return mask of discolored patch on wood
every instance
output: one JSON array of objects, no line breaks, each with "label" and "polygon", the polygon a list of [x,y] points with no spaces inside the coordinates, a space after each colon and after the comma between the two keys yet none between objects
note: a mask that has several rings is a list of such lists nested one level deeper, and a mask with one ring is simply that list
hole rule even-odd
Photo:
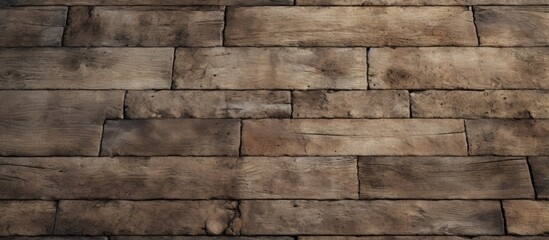
[{"label": "discolored patch on wood", "polygon": [[186,46],[221,46],[222,40],[223,20],[224,12],[222,7],[125,7],[79,6],[70,8],[69,21],[65,36],[65,45],[70,46]]},{"label": "discolored patch on wood", "polygon": [[174,82],[175,88],[182,89],[366,89],[366,50],[359,48],[203,48],[199,49],[177,49]]}]

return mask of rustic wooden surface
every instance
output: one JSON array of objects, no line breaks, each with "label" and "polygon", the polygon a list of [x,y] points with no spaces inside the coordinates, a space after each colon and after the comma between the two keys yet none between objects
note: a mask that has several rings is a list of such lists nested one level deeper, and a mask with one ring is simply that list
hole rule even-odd
[{"label": "rustic wooden surface", "polygon": [[512,234],[519,235],[537,235],[546,234],[549,230],[549,214],[547,214],[549,210],[549,202],[545,201],[512,200],[502,202],[506,215],[506,223],[508,231]]},{"label": "rustic wooden surface", "polygon": [[44,46],[61,46],[62,37],[66,21],[67,7],[24,7],[22,8],[0,8],[0,33],[0,47],[21,47]]},{"label": "rustic wooden surface", "polygon": [[537,197],[544,199],[549,199],[549,157],[532,157],[528,159],[532,169],[532,176],[536,191]]}]

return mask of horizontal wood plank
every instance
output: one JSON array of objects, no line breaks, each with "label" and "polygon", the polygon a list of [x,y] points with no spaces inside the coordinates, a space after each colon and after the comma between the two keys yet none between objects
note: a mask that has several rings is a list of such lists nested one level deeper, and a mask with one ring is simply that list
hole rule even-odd
[{"label": "horizontal wood plank", "polygon": [[[67,7],[0,7],[0,35],[0,47],[23,47],[46,46],[61,46],[63,33],[66,22],[67,12]],[[0,0],[0,6],[2,5]]]},{"label": "horizontal wood plank", "polygon": [[16,235],[31,236],[51,234],[54,225],[56,210],[56,202],[38,201],[0,201],[0,227],[0,236],[11,236]]},{"label": "horizontal wood plank", "polygon": [[363,6],[374,5],[410,5],[414,6],[435,5],[462,5],[466,6],[475,5],[541,5],[545,5],[549,4],[546,0],[295,0],[298,5],[359,5]]},{"label": "horizontal wood plank", "polygon": [[[9,0],[9,5],[292,5],[294,0]],[[0,5],[2,5],[1,1]]]},{"label": "horizontal wood plank", "polygon": [[503,208],[505,213],[506,223],[509,234],[518,235],[541,235],[549,232],[549,201],[539,201],[517,200],[510,200],[508,201],[503,201]]},{"label": "horizontal wood plank", "polygon": [[408,7],[389,7],[385,8],[373,7],[348,7],[344,8],[336,7],[268,7],[256,8],[237,7],[227,9],[227,25],[225,31],[225,43],[229,46],[370,46],[439,46],[444,45],[477,46],[477,40],[471,11],[463,7],[424,7],[420,8]]}]

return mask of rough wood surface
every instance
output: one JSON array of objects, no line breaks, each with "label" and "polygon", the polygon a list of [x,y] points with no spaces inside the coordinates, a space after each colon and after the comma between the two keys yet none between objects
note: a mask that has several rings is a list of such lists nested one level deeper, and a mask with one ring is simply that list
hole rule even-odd
[{"label": "rough wood surface", "polygon": [[290,117],[291,113],[291,99],[290,92],[286,91],[158,91],[130,91],[126,96],[126,116],[130,118],[279,118]]},{"label": "rough wood surface", "polygon": [[372,5],[412,5],[416,6],[429,5],[498,5],[548,5],[549,3],[545,0],[295,0],[298,5],[361,5],[365,6]]},{"label": "rough wood surface", "polygon": [[511,156],[530,156],[549,155],[549,120],[513,120],[491,119],[480,119],[478,120],[466,120],[467,135],[469,147],[469,153],[472,155],[488,155]]},{"label": "rough wood surface", "polygon": [[412,117],[423,118],[549,118],[549,91],[518,90],[456,91],[427,91],[414,92],[410,94],[411,98],[411,103]]},{"label": "rough wood surface", "polygon": [[532,157],[528,159],[530,164],[532,177],[536,191],[537,197],[544,199],[549,199],[549,157]]},{"label": "rough wood surface", "polygon": [[27,236],[44,235],[51,234],[53,229],[56,210],[55,202],[37,201],[0,201],[0,236],[20,235]]},{"label": "rough wood surface", "polygon": [[502,215],[499,202],[495,201],[242,201],[240,205],[242,216],[242,234],[269,234],[318,234],[335,235],[339,234],[356,235],[376,235],[387,234],[404,235],[408,234],[439,235],[457,234],[464,235],[499,235],[504,233]]},{"label": "rough wood surface", "polygon": [[0,148],[0,156],[33,156],[68,155],[97,156],[100,146],[102,126],[105,119],[122,118],[124,92],[120,91],[16,91],[6,90],[0,92]]},{"label": "rough wood surface", "polygon": [[[294,0],[2,0],[9,2],[6,4],[15,5],[252,5],[292,5]],[[2,1],[0,1],[0,5],[2,5]]]},{"label": "rough wood surface", "polygon": [[490,46],[549,46],[549,2],[545,2],[546,6],[516,6],[510,7],[504,6],[482,7],[475,7],[475,17],[481,45]]},{"label": "rough wood surface", "polygon": [[147,201],[143,202],[123,201],[60,201],[56,227],[53,234],[60,235],[99,235],[103,234],[114,235],[180,235],[184,234],[195,235],[221,235],[236,213],[237,202],[231,201]]},{"label": "rough wood surface", "polygon": [[27,48],[25,49],[0,49],[0,89],[166,89],[170,89],[173,57],[173,48]]},{"label": "rough wood surface", "polygon": [[355,157],[270,158],[172,157],[134,158],[0,158],[0,199],[135,199],[240,199],[344,199],[357,198],[358,183]]},{"label": "rough wood surface", "polygon": [[268,236],[264,237],[258,236],[251,237],[241,236],[114,236],[109,239],[116,240],[294,240],[294,237],[282,237]]},{"label": "rough wood surface", "polygon": [[361,157],[359,161],[359,177],[361,198],[372,198],[439,199],[499,199],[534,198],[534,190],[530,180],[529,169],[525,158],[483,157],[381,157]]},{"label": "rough wood surface", "polygon": [[227,9],[227,25],[225,31],[225,43],[229,46],[265,46],[269,45],[284,46],[433,46],[448,45],[471,46],[477,45],[477,39],[473,22],[472,12],[463,7],[424,7],[420,8],[406,7],[381,8],[375,7],[349,7],[345,8],[335,7],[280,7],[258,8],[242,8],[237,7]]},{"label": "rough wood surface", "polygon": [[549,48],[465,48],[445,47],[441,48],[374,48],[369,51],[369,86],[373,89],[549,89],[549,62]]},{"label": "rough wood surface", "polygon": [[22,47],[45,46],[60,46],[62,41],[62,37],[66,21],[67,11],[67,7],[20,7],[16,8],[6,7],[2,7],[0,3],[0,47]]},{"label": "rough wood surface", "polygon": [[65,35],[65,45],[70,46],[221,46],[222,42],[223,19],[224,13],[222,7],[92,7],[71,7],[69,17],[69,23]]},{"label": "rough wood surface", "polygon": [[467,155],[467,149],[465,141],[464,125],[462,120],[430,120],[424,119],[420,120],[390,119],[377,120],[341,119],[334,120],[322,119],[268,119],[264,120],[244,120],[242,134],[242,155],[258,155],[275,156],[288,155],[292,156],[307,155],[313,156],[324,155],[396,155],[400,156],[413,155]]},{"label": "rough wood surface", "polygon": [[237,156],[239,152],[240,136],[240,121],[227,119],[161,119],[157,120],[130,120],[108,121],[104,124],[104,129],[101,153],[102,156],[115,156],[119,155],[142,156],[163,156],[167,155],[204,156]]},{"label": "rough wood surface", "polygon": [[175,87],[181,89],[329,89],[366,89],[366,50],[361,48],[204,48],[200,49],[177,49],[174,82]]},{"label": "rough wood surface", "polygon": [[300,240],[422,240],[420,239],[427,240],[465,240],[470,238],[459,237],[455,236],[359,236],[361,237],[353,236],[305,236],[297,238]]},{"label": "rough wood surface", "polygon": [[539,201],[517,200],[511,200],[509,201],[503,201],[503,206],[505,213],[506,222],[507,228],[510,234],[519,235],[541,235],[549,233],[549,201]]},{"label": "rough wood surface", "polygon": [[409,118],[409,96],[407,91],[330,91],[322,90],[320,91],[297,91],[292,93],[293,99],[293,117],[296,118]]}]

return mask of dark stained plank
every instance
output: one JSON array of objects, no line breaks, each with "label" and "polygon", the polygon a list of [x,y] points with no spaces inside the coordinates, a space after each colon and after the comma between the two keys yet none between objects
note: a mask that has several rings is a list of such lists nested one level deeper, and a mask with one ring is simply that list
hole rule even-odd
[{"label": "dark stained plank", "polygon": [[0,47],[22,47],[45,46],[61,46],[63,32],[66,23],[67,7],[1,7],[1,0],[0,2]]},{"label": "dark stained plank", "polygon": [[27,236],[44,235],[51,234],[54,226],[54,220],[56,212],[56,202],[38,201],[0,201],[0,236],[20,235]]},{"label": "dark stained plank", "polygon": [[284,235],[336,235],[340,234],[351,235],[405,235],[409,234],[432,235],[499,235],[504,234],[502,215],[499,202],[495,201],[242,201],[240,205],[242,220],[242,235],[267,235],[271,234]]},{"label": "dark stained plank", "polygon": [[103,122],[107,119],[122,118],[124,91],[29,91],[5,90],[0,92],[0,133],[0,156],[32,156],[71,155],[98,156]]},{"label": "dark stained plank", "polygon": [[359,161],[359,175],[361,190],[361,198],[374,198],[437,199],[497,199],[534,198],[534,191],[531,181],[526,158],[483,157],[361,157]]},{"label": "dark stained plank", "polygon": [[119,155],[140,156],[163,156],[170,155],[193,156],[236,156],[239,154],[240,136],[240,121],[235,119],[156,119],[154,120],[130,120],[108,121],[105,124],[101,152],[101,156],[115,156]]},{"label": "dark stained plank", "polygon": [[66,31],[64,44],[68,46],[173,46],[222,46],[222,36],[224,11],[222,7],[113,7],[83,7],[71,7],[69,15],[69,24]]},{"label": "dark stained plank", "polygon": [[532,177],[536,191],[537,197],[543,199],[549,199],[549,157],[532,157],[528,159],[531,167]]},{"label": "dark stained plank", "polygon": [[0,89],[169,89],[171,84],[171,75],[173,59],[173,48],[31,48],[25,49],[20,48],[16,49],[0,49]]},{"label": "dark stained plank", "polygon": [[366,76],[367,65],[366,60],[366,50],[362,48],[204,48],[196,49],[178,48],[176,54],[176,58],[174,78],[174,87],[181,89],[363,89],[367,89]]},{"label": "dark stained plank", "polygon": [[227,25],[225,31],[225,43],[229,46],[374,46],[439,46],[444,45],[477,46],[477,40],[471,11],[463,7],[345,7],[266,7],[256,8],[237,7],[227,9]]},{"label": "dark stained plank", "polygon": [[[294,0],[5,0],[11,5],[223,5],[292,5]],[[1,1],[0,5],[2,5]]]}]

